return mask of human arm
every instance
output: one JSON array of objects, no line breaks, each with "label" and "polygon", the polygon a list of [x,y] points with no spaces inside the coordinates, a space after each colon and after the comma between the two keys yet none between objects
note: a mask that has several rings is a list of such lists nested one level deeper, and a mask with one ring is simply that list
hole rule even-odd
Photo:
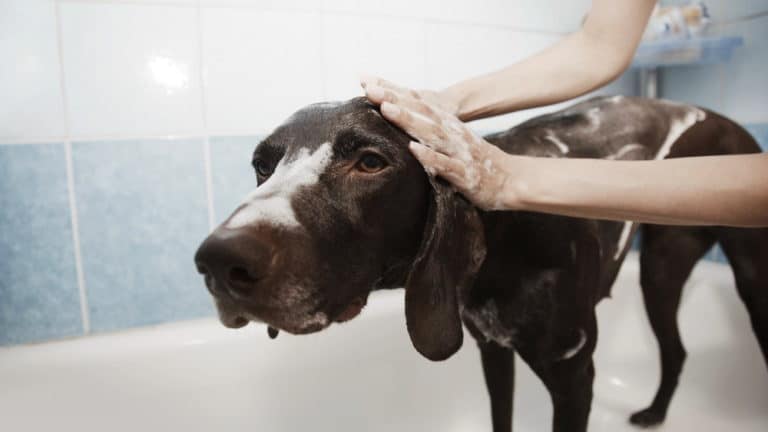
[{"label": "human arm", "polygon": [[397,100],[397,105],[384,101],[381,114],[424,144],[411,142],[411,151],[430,173],[445,178],[478,207],[488,210],[525,210],[589,218],[683,225],[723,225],[749,227],[768,226],[768,154],[750,154],[681,158],[656,161],[610,161],[594,159],[540,158],[507,154],[478,136],[453,115],[432,108],[421,101],[406,96]]},{"label": "human arm", "polygon": [[506,182],[508,190],[500,194],[508,198],[505,207],[580,217],[678,225],[720,225],[750,227],[768,226],[768,154],[747,154],[680,158],[656,161],[610,161],[590,159],[565,159],[518,157],[511,156],[503,163],[505,172],[512,174],[517,181]]},{"label": "human arm", "polygon": [[[497,115],[528,108],[556,103],[585,94],[611,81],[621,74],[630,63],[656,0],[637,0],[617,2],[613,0],[594,0],[590,11],[582,27],[539,53],[500,70],[459,82],[441,91],[423,91],[419,92],[428,102],[455,115],[463,121],[468,121]],[[377,79],[363,78],[363,86],[381,84]]]}]

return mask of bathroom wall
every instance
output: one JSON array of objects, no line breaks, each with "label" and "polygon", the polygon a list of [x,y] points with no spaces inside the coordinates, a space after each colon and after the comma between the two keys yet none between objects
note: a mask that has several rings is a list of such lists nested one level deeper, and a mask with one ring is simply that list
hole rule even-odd
[{"label": "bathroom wall", "polygon": [[[590,0],[377,1],[351,0],[0,0],[0,295],[0,344],[26,343],[212,315],[214,309],[191,260],[197,244],[255,183],[249,164],[250,153],[258,140],[296,109],[313,101],[347,99],[360,94],[356,77],[361,73],[377,74],[409,86],[438,88],[465,77],[497,68],[542,49],[579,25]],[[474,123],[476,130],[491,131],[512,125],[546,108]],[[631,71],[600,93],[635,94],[635,73]],[[755,101],[748,116],[743,106],[729,102],[738,119],[756,125],[767,120]],[[674,83],[674,73],[665,73],[665,84]],[[765,35],[754,23],[749,31]],[[754,61],[744,52],[744,62]]]},{"label": "bathroom wall", "polygon": [[[768,0],[705,0],[712,18],[712,23],[709,33],[716,35],[741,36],[744,40],[744,45],[737,48],[731,61],[722,65],[700,66],[682,66],[663,69],[661,80],[661,94],[665,97],[697,104],[725,114],[743,124],[750,126],[759,134],[768,122]],[[685,3],[680,1],[667,1],[668,4]]]},{"label": "bathroom wall", "polygon": [[[704,0],[713,21],[707,33],[713,36],[739,36],[743,38],[743,45],[736,49],[731,60],[723,64],[699,66],[678,66],[665,68],[660,71],[660,97],[692,103],[721,113],[741,123],[758,141],[764,150],[768,150],[768,1],[764,0]],[[718,246],[709,253],[708,258],[723,262],[727,261]],[[690,0],[671,0],[661,2],[668,5],[689,4]]]},{"label": "bathroom wall", "polygon": [[[709,108],[724,114],[742,123],[758,140],[764,149],[768,149],[768,0],[706,0],[706,4],[712,17],[712,24],[709,32],[713,35],[740,36],[745,40],[743,46],[737,48],[730,62],[722,64],[703,67],[699,66],[678,66],[664,69],[661,74],[661,93],[663,97],[692,103]],[[685,3],[681,1],[669,1],[668,4]]]}]

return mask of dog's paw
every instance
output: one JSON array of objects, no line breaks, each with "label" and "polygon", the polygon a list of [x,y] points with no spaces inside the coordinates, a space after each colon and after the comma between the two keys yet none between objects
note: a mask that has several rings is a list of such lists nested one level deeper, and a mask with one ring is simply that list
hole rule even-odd
[{"label": "dog's paw", "polygon": [[656,426],[662,423],[665,418],[665,414],[655,411],[649,408],[635,413],[636,414],[631,415],[629,421],[634,425],[645,428]]}]

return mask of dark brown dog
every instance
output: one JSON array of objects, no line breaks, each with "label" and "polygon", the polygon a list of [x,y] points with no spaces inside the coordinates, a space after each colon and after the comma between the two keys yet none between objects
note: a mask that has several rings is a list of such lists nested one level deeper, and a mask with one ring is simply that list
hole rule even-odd
[{"label": "dark brown dog", "polygon": [[[298,112],[258,145],[252,157],[258,185],[241,206],[203,242],[194,260],[216,302],[221,321],[228,327],[240,327],[252,320],[268,323],[271,337],[280,329],[296,334],[313,332],[358,315],[371,291],[405,286],[407,328],[416,349],[430,360],[446,359],[462,346],[462,321],[479,343],[491,405],[494,432],[510,431],[513,393],[513,355],[517,351],[544,383],[553,398],[555,431],[586,431],[590,408],[594,373],[592,355],[597,339],[594,306],[608,294],[637,227],[630,224],[521,212],[479,212],[439,180],[428,177],[407,149],[408,136],[385,121],[375,107],[360,98],[343,103],[312,105]],[[617,97],[594,99],[553,114],[536,118],[486,139],[509,153],[546,157],[636,159],[760,152],[756,143],[739,125],[710,111],[663,101]],[[692,268],[711,246],[719,242],[728,258],[764,355],[768,357],[768,229],[644,225],[642,229],[641,280],[648,315],[661,349],[662,380],[652,405],[630,417],[633,423],[644,426],[660,423],[664,418],[686,356],[675,321],[682,287]]]}]

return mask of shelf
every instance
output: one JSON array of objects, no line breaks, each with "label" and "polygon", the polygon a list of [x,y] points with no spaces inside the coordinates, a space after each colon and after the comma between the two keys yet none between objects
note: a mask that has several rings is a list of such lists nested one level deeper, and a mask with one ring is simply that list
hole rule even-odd
[{"label": "shelf", "polygon": [[668,66],[685,65],[698,65],[724,63],[729,61],[735,48],[743,45],[743,38],[739,36],[728,36],[724,37],[699,37],[687,39],[664,40],[642,43],[638,48],[631,67],[637,69],[644,69]]}]

